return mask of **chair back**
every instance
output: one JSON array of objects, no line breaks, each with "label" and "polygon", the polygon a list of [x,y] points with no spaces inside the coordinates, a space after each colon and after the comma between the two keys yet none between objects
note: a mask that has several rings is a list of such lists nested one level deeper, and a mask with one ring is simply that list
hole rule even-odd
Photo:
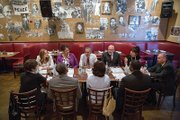
[{"label": "chair back", "polygon": [[[21,118],[24,118],[37,117],[35,118],[39,117],[38,107],[37,100],[37,88],[34,89],[27,92],[19,93],[17,93],[12,91],[12,94],[16,101],[17,106],[18,104],[18,109],[20,113]],[[34,114],[29,114],[32,113]]]},{"label": "chair back", "polygon": [[72,117],[71,115],[75,115],[76,113],[76,107],[77,91],[77,87],[70,87],[66,88],[60,87],[52,87],[50,88],[55,101],[55,105],[57,113],[59,113],[61,117],[62,116],[68,116],[68,115]]},{"label": "chair back", "polygon": [[124,118],[126,116],[132,116],[136,114],[137,113],[139,113],[138,118],[139,120],[142,116],[142,108],[145,101],[149,92],[152,89],[150,88],[149,88],[145,90],[141,91],[137,91],[126,88],[125,89],[124,104],[123,108],[123,112],[122,117]]},{"label": "chair back", "polygon": [[96,114],[102,115],[102,112],[104,101],[105,96],[110,94],[111,90],[112,87],[107,87],[109,88],[102,89],[98,89],[88,88],[88,98],[89,110],[90,114],[94,114],[98,115]]}]

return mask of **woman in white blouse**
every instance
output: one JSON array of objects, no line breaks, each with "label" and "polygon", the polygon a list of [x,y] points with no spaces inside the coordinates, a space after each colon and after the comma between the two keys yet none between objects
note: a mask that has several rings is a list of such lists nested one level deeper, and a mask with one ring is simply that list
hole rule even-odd
[{"label": "woman in white blouse", "polygon": [[106,70],[105,64],[101,61],[96,61],[94,64],[94,66],[92,70],[93,70],[93,75],[89,76],[87,80],[87,88],[101,89],[106,88],[110,86],[110,80],[109,76],[105,74]]},{"label": "woman in white blouse", "polygon": [[41,49],[38,56],[37,55],[36,61],[37,61],[39,66],[43,68],[41,69],[53,69],[54,67],[54,62],[52,56],[49,55],[47,50],[45,49]]}]

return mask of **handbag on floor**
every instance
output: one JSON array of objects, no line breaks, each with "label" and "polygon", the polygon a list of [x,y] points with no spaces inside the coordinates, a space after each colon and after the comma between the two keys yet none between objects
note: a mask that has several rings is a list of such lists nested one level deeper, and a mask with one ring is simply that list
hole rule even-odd
[{"label": "handbag on floor", "polygon": [[105,96],[104,100],[103,109],[103,115],[108,116],[109,116],[114,112],[116,105],[116,101],[113,97],[110,89],[110,94]]}]

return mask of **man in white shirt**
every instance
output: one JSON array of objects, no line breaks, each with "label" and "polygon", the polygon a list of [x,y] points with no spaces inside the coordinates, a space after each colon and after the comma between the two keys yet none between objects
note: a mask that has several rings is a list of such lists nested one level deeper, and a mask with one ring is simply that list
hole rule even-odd
[{"label": "man in white shirt", "polygon": [[84,53],[81,55],[79,65],[80,67],[89,68],[93,67],[94,63],[98,60],[97,59],[96,55],[92,53],[92,51],[90,47],[86,47],[85,49],[85,53]]}]

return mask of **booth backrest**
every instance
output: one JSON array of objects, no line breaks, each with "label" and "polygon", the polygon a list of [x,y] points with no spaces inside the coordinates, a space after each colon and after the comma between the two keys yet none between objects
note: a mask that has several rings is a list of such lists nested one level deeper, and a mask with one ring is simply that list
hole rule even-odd
[{"label": "booth backrest", "polygon": [[84,52],[84,48],[87,47],[93,48],[92,49],[92,51],[102,51],[107,50],[107,49],[110,44],[114,45],[116,50],[119,51],[120,51],[126,55],[129,54],[130,50],[135,46],[139,46],[141,50],[141,51],[158,49],[168,51],[174,54],[175,54],[174,59],[177,63],[177,66],[180,67],[180,52],[177,50],[180,50],[180,44],[176,43],[166,42],[168,41],[162,42],[87,42],[89,41],[78,42],[72,41],[74,42],[68,42],[70,41],[64,42],[41,42],[35,43],[31,42],[27,43],[0,43],[0,51],[17,51],[21,53],[17,55],[18,57],[22,56],[22,57],[27,54],[30,54],[30,58],[31,58],[35,59],[36,57],[39,53],[40,49],[44,48],[50,51],[54,49],[55,50],[60,50],[61,45],[65,44],[65,45],[69,46],[70,51],[73,52],[79,61],[80,55]]},{"label": "booth backrest", "polygon": [[10,52],[14,51],[13,44],[14,43],[0,43],[0,51],[5,51]]}]

